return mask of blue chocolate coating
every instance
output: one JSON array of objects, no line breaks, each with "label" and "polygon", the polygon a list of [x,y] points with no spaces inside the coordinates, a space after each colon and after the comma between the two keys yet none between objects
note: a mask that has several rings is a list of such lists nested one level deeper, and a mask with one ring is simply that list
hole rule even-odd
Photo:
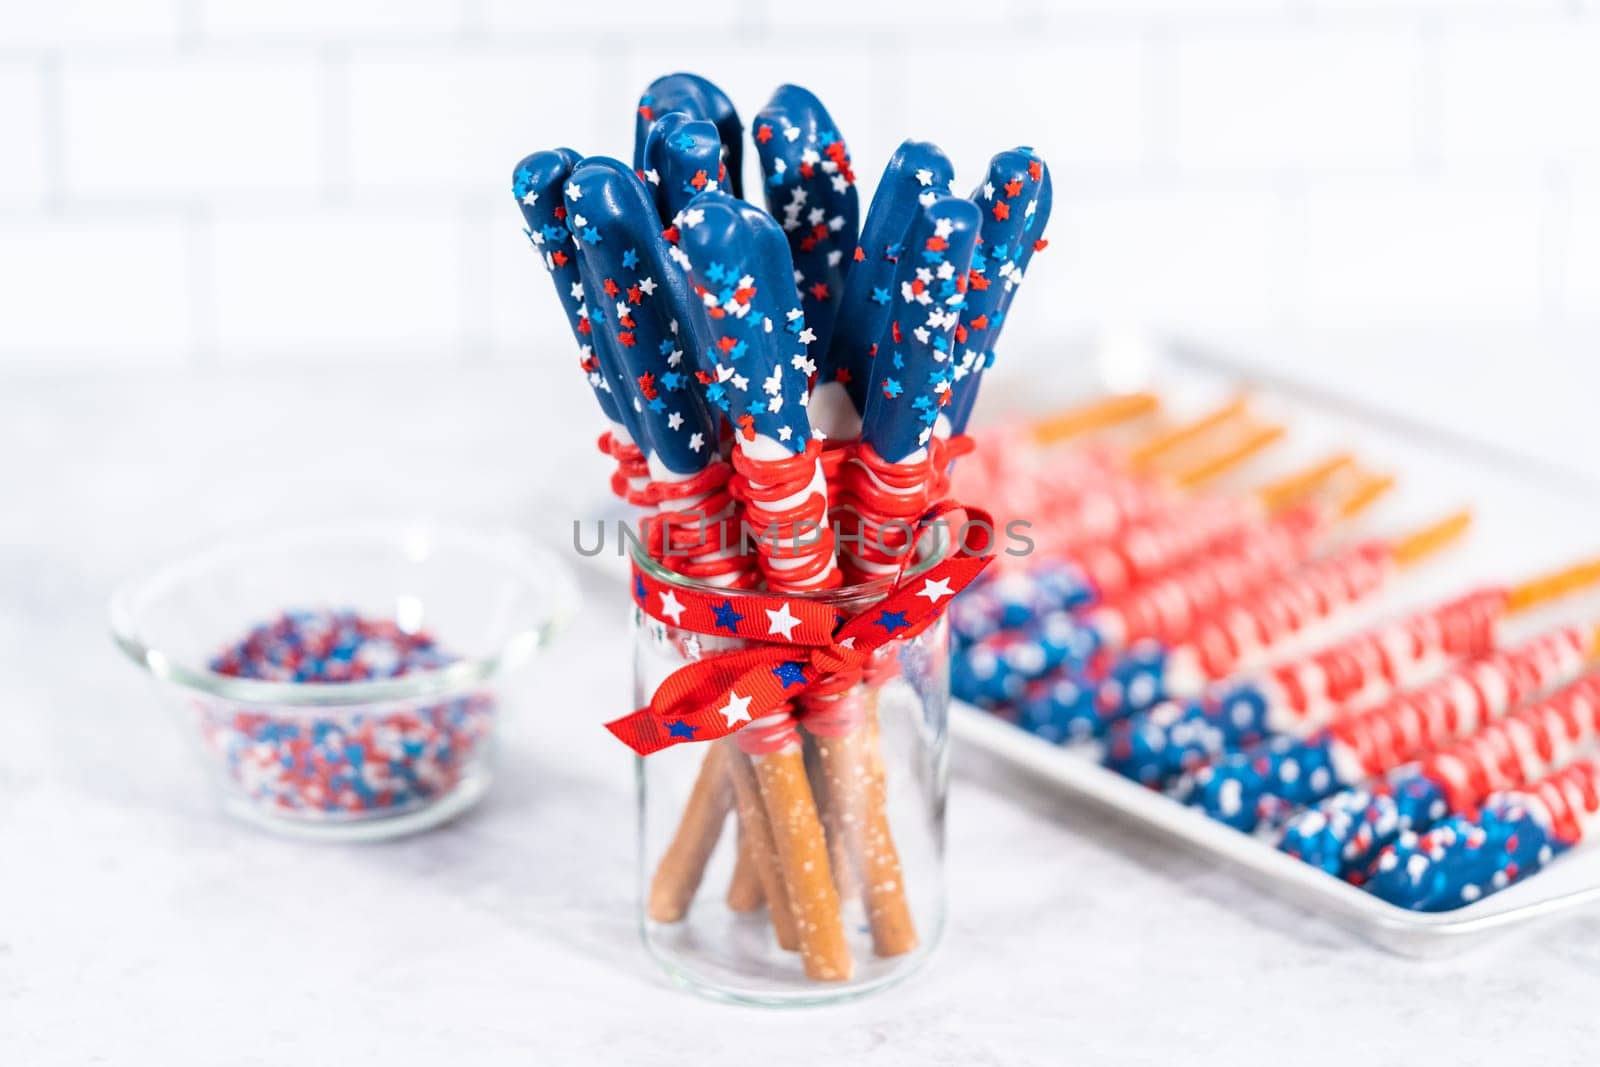
[{"label": "blue chocolate coating", "polygon": [[776,222],[765,213],[719,190],[699,194],[684,211],[679,245],[690,278],[710,315],[711,341],[701,351],[701,366],[709,381],[704,392],[709,402],[727,416],[740,440],[748,440],[755,434],[765,435],[797,454],[804,451],[811,433],[806,409],[811,363],[805,352],[809,334],[793,283],[788,244]]},{"label": "blue chocolate coating", "polygon": [[924,204],[948,193],[954,173],[944,153],[929,142],[904,141],[888,162],[867,213],[854,262],[848,271],[826,357],[818,362],[818,381],[841,381],[858,413],[865,413],[874,379],[873,354],[889,319],[894,278],[909,226]]},{"label": "blue chocolate coating", "polygon": [[1018,724],[1040,736],[1057,743],[1066,743],[1093,738],[1103,727],[1094,707],[1095,687],[1069,668],[1062,668],[1027,685],[1019,710]]},{"label": "blue chocolate coating", "polygon": [[1424,834],[1404,833],[1380,854],[1365,882],[1367,889],[1386,901],[1409,910],[1435,912],[1466,906],[1537,871],[1568,846],[1547,831],[1516,793],[1491,796],[1475,820],[1464,815],[1452,815]]},{"label": "blue chocolate coating", "polygon": [[654,123],[646,137],[644,179],[652,190],[662,226],[671,225],[678,214],[695,195],[710,188],[720,188],[726,180],[726,169],[722,160],[722,146],[716,127],[709,121],[693,118],[681,112],[674,112],[663,116]]},{"label": "blue chocolate coating", "polygon": [[708,335],[703,312],[671,258],[658,224],[649,192],[631,170],[617,160],[591,156],[576,168],[565,188],[568,225],[575,237],[595,334],[606,339],[627,373],[627,396],[640,430],[639,445],[671,472],[688,475],[703,470],[718,453],[717,425],[695,385],[693,351]]},{"label": "blue chocolate coating", "polygon": [[983,211],[982,242],[971,263],[975,281],[961,320],[967,336],[959,351],[954,395],[946,413],[953,435],[964,432],[974,408],[982,372],[994,364],[996,347],[1013,300],[1050,216],[1053,198],[1049,169],[1031,149],[1024,147],[998,153],[992,159],[984,182],[971,196]]},{"label": "blue chocolate coating", "polygon": [[1281,850],[1338,877],[1359,881],[1382,850],[1406,832],[1425,832],[1450,813],[1442,788],[1422,775],[1411,775],[1393,783],[1392,790],[1355,787],[1343,790],[1296,815],[1285,827],[1277,845]]},{"label": "blue chocolate coating", "polygon": [[874,382],[863,418],[861,438],[889,463],[898,463],[929,445],[941,407],[949,401],[953,370],[953,336],[965,298],[966,279],[980,226],[979,210],[972,202],[948,195],[939,197],[913,217],[891,285],[890,317],[880,338],[872,367]]},{"label": "blue chocolate coating", "polygon": [[1209,762],[1262,739],[1265,734],[1266,697],[1253,682],[1243,681],[1232,684],[1222,693],[1180,703],[1168,701],[1130,715],[1114,729],[1114,736],[1126,743],[1116,746],[1117,758],[1108,757],[1107,765],[1124,775],[1154,787],[1170,787]]},{"label": "blue chocolate coating", "polygon": [[619,409],[618,394],[603,370],[591,337],[575,242],[564,221],[565,211],[562,188],[582,157],[572,149],[562,148],[530,154],[518,163],[513,174],[513,193],[524,221],[526,234],[552,277],[557,296],[579,349],[582,367],[606,419],[631,426],[631,417],[624,419]]},{"label": "blue chocolate coating", "polygon": [[1022,696],[1024,684],[1063,667],[1080,668],[1093,651],[1092,636],[1066,611],[1054,611],[1019,629],[1003,631],[953,652],[951,657],[952,691],[960,698],[987,708],[1013,702]]},{"label": "blue chocolate coating", "polygon": [[1234,753],[1196,773],[1197,802],[1209,816],[1247,833],[1264,824],[1280,823],[1294,810],[1324,799],[1344,785],[1335,774],[1331,760],[1331,744],[1324,736],[1304,740],[1279,735],[1245,752]]},{"label": "blue chocolate coating", "polygon": [[731,101],[721,89],[703,77],[687,73],[675,73],[659,77],[649,85],[640,99],[637,111],[633,164],[636,171],[645,169],[646,146],[652,124],[668,114],[680,111],[691,118],[710,121],[719,132],[730,190],[735,197],[743,196],[742,181],[743,126]]},{"label": "blue chocolate coating", "polygon": [[823,365],[858,236],[860,222],[858,197],[847,147],[830,115],[814,95],[800,86],[782,85],[752,123],[751,129],[763,175],[763,193],[769,213],[780,222],[788,239],[805,317],[815,336],[808,350],[813,360]]}]

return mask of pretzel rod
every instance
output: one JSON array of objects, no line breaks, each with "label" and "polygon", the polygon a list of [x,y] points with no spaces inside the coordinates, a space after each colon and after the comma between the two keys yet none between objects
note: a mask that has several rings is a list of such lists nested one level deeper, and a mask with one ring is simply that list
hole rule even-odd
[{"label": "pretzel rod", "polygon": [[[690,793],[679,827],[661,857],[652,880],[647,909],[651,920],[668,923],[680,921],[685,915],[702,879],[706,865],[717,842],[721,827],[733,805],[733,790],[728,774],[726,748],[717,744],[707,753]],[[708,826],[716,826],[718,833],[703,832]]]},{"label": "pretzel rod", "polygon": [[663,115],[650,125],[646,134],[643,167],[637,174],[652,190],[658,218],[663,226],[671,226],[672,221],[694,196],[703,191],[721,188],[728,182],[728,171],[722,157],[724,149],[719,132],[712,122],[677,110]]},{"label": "pretzel rod", "polygon": [[1387,773],[1499,717],[1552,686],[1567,684],[1579,675],[1587,658],[1589,633],[1571,626],[1550,631],[1509,651],[1498,651],[1464,662],[1421,687],[1399,693],[1371,707],[1336,718],[1326,729],[1304,740],[1282,735],[1199,772],[1197,801],[1209,815],[1243,831],[1280,823],[1290,809],[1305,807],[1344,788]]},{"label": "pretzel rod", "polygon": [[752,912],[762,907],[766,900],[765,892],[752,851],[749,836],[741,825],[736,836],[736,858],[726,898],[728,907],[737,912]]},{"label": "pretzel rod", "polygon": [[[892,291],[890,320],[879,345],[883,377],[865,409],[859,453],[841,470],[837,522],[860,538],[841,561],[849,579],[866,579],[898,573],[913,547],[910,524],[928,507],[930,488],[936,478],[933,444],[940,409],[950,398],[953,364],[952,341],[966,296],[969,269],[981,224],[977,206],[955,197],[937,197],[912,218]],[[805,700],[806,724],[821,762],[830,803],[836,805],[852,855],[863,873],[869,922],[878,956],[896,956],[911,951],[917,943],[896,851],[883,808],[883,787],[871,784],[877,749],[867,725],[872,698],[867,685],[852,686]],[[897,520],[903,529],[890,537],[885,526]]]},{"label": "pretzel rod", "polygon": [[1293,817],[1286,825],[1278,844],[1281,850],[1333,875],[1361,884],[1378,852],[1405,833],[1424,833],[1449,815],[1469,814],[1495,792],[1521,787],[1561,767],[1600,736],[1600,674],[1591,673],[1550,696],[1520,708],[1415,763],[1396,768],[1377,783],[1346,788]]},{"label": "pretzel rod", "polygon": [[[772,218],[716,190],[699,194],[681,214],[678,258],[710,314],[715,341],[707,347],[706,395],[735,425],[736,491],[746,506],[746,521],[761,538],[757,560],[770,590],[798,591],[839,585],[831,531],[821,528],[826,506],[823,476],[805,410],[811,363],[804,350],[811,337],[797,300],[787,242]],[[791,712],[781,712],[755,720],[734,736],[743,752],[750,753],[797,930],[805,973],[815,980],[847,980],[853,966],[845,939],[825,839]],[[805,523],[821,531],[808,544],[803,537]]]},{"label": "pretzel rod", "polygon": [[727,768],[733,784],[739,825],[748,843],[748,855],[762,888],[777,943],[785,951],[800,951],[802,943],[797,924],[798,916],[789,892],[781,855],[757,774],[751,759],[737,744],[735,735],[715,744],[729,749]]},{"label": "pretzel rod", "polygon": [[1037,443],[1046,445],[1096,432],[1115,425],[1154,414],[1160,410],[1160,398],[1153,392],[1135,392],[1124,394],[1114,394],[1078,405],[1042,419],[1032,424],[1027,431]]},{"label": "pretzel rod", "polygon": [[1134,470],[1151,467],[1173,452],[1191,445],[1223,426],[1245,415],[1249,406],[1248,394],[1239,394],[1206,414],[1152,436],[1129,451],[1126,457],[1127,466]]},{"label": "pretzel rod", "polygon": [[1532,609],[1600,581],[1600,563],[1587,560],[1508,588],[1491,586],[1355,636],[1261,674],[1224,681],[1202,697],[1186,702],[1168,702],[1119,724],[1116,732],[1117,770],[1150,786],[1168,786],[1182,799],[1194,786],[1185,778],[1213,760],[1244,749],[1272,733],[1304,737],[1331,721],[1341,710],[1365,706],[1434,677],[1455,659],[1485,654],[1495,646],[1500,619]]},{"label": "pretzel rod", "polygon": [[1407,832],[1381,852],[1367,886],[1378,897],[1411,910],[1440,911],[1471,904],[1534,873],[1562,852],[1594,836],[1600,823],[1600,762],[1586,758],[1522,788],[1490,796],[1475,818],[1456,814],[1423,834]]}]

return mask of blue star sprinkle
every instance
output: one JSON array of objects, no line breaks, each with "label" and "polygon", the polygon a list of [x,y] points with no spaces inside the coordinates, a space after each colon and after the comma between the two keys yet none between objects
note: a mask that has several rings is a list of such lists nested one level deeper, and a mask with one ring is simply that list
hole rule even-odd
[{"label": "blue star sprinkle", "polygon": [[731,633],[736,633],[737,623],[745,617],[735,611],[730,600],[725,599],[724,603],[719,606],[712,606],[715,617],[715,625],[719,628],[724,629]]},{"label": "blue star sprinkle", "polygon": [[803,671],[803,664],[796,661],[786,661],[771,669],[772,673],[776,675],[785,689],[792,685],[803,685],[806,681]]},{"label": "blue star sprinkle", "polygon": [[891,612],[887,610],[882,610],[878,619],[874,620],[875,624],[883,627],[886,634],[891,634],[900,629],[908,629],[909,625],[905,612]]}]

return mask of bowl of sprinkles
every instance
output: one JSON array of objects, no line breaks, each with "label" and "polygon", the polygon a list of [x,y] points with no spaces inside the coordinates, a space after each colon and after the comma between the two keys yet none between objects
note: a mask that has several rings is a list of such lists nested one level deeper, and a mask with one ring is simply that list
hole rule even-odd
[{"label": "bowl of sprinkles", "polygon": [[112,633],[118,646],[166,690],[228,813],[276,832],[325,839],[379,839],[428,829],[464,811],[484,796],[492,780],[491,753],[507,700],[504,679],[558,634],[577,608],[576,587],[564,562],[511,531],[478,531],[421,522],[356,524],[296,530],[218,545],[130,581],[114,594],[110,607]]}]

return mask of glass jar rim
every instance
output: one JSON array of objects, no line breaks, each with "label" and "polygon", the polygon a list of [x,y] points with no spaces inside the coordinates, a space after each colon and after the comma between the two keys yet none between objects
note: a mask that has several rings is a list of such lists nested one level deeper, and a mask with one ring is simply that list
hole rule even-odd
[{"label": "glass jar rim", "polygon": [[[918,558],[896,574],[850,585],[822,589],[784,592],[784,597],[832,605],[859,603],[882,599],[899,583],[925,573],[951,555],[953,542],[948,530],[940,526],[931,526],[924,532],[933,534],[931,550],[923,548],[925,539],[918,537]],[[776,595],[769,589],[733,589],[688,577],[669,569],[660,561],[650,556],[641,540],[633,539],[629,551],[633,563],[652,579],[675,588],[712,596],[739,598],[769,598]]]}]

